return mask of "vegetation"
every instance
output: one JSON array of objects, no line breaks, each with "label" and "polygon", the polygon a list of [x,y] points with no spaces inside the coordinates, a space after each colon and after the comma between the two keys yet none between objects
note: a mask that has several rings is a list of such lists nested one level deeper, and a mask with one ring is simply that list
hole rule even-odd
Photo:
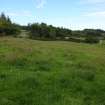
[{"label": "vegetation", "polygon": [[105,39],[105,31],[99,29],[93,30],[95,29],[86,29],[82,31],[74,31],[64,28],[55,27],[51,25],[48,25],[44,23],[39,24],[37,23],[29,25],[28,26],[26,29],[28,29],[30,32],[30,38],[34,39],[49,40],[64,40],[78,42],[94,43],[97,43],[101,40]]},{"label": "vegetation", "polygon": [[85,28],[84,32],[86,36],[85,42],[86,41],[88,43],[98,43],[100,40],[101,38],[101,40],[104,39],[105,36],[103,35],[105,35],[104,31],[100,30],[86,29]]},{"label": "vegetation", "polygon": [[[12,23],[10,18],[5,16],[5,15],[3,12],[0,17],[0,36],[6,36],[10,35],[14,36],[19,35],[18,37],[20,37],[24,35],[20,35],[20,33],[27,33],[29,34],[28,38],[30,37],[31,39],[48,40],[62,40],[76,42],[94,43],[98,43],[101,41],[99,40],[104,40],[105,38],[105,32],[104,30],[96,29],[85,29],[81,31],[73,31],[69,29],[61,27],[62,28],[58,27],[55,27],[51,25],[47,25],[46,23],[40,23],[42,24],[36,23],[26,25],[28,26],[23,26]],[[24,36],[27,37],[25,34]]]},{"label": "vegetation", "polygon": [[71,30],[63,28],[57,28],[51,25],[48,25],[44,23],[38,24],[39,23],[34,23],[36,24],[29,25],[29,29],[31,34],[30,35],[31,38],[38,39],[36,38],[41,39],[48,39],[52,40],[61,39],[59,40],[64,39],[66,38],[64,37],[69,37],[72,33],[71,34]]},{"label": "vegetation", "polygon": [[[105,63],[104,65],[105,59],[105,31],[97,29],[87,29],[80,31],[73,31],[65,28],[55,27],[51,25],[48,25],[44,23],[39,24],[39,23],[30,24],[27,26],[22,26],[12,23],[9,17],[7,17],[2,13],[0,17],[0,36],[7,36],[5,37],[0,37],[0,105],[105,105]],[[92,43],[97,43],[101,41],[99,40],[103,40],[103,44],[91,44]],[[18,36],[18,38],[10,37],[12,36]],[[73,43],[75,42],[86,42],[84,43]],[[30,40],[32,39],[37,39],[39,40]],[[47,41],[41,41],[45,39]],[[87,45],[86,43],[91,43]],[[31,39],[27,39],[30,37]]]},{"label": "vegetation", "polygon": [[105,59],[105,46],[104,44],[100,45],[96,44],[93,45],[81,43],[77,43],[61,41],[57,42],[58,41],[37,41],[33,40],[8,37],[4,37],[0,38],[0,105],[104,105],[105,103],[105,93],[104,95],[105,89],[105,63],[104,65]]},{"label": "vegetation", "polygon": [[9,17],[6,17],[4,13],[3,12],[0,16],[0,36],[14,35],[20,34],[18,33],[20,32],[19,29],[18,25],[12,23]]}]

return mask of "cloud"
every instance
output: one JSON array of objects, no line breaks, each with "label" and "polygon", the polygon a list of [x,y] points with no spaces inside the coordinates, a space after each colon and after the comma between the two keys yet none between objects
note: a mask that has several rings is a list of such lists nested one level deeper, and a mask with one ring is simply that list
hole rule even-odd
[{"label": "cloud", "polygon": [[93,17],[105,17],[105,11],[101,11],[99,12],[93,12],[85,14],[84,16]]},{"label": "cloud", "polygon": [[36,8],[43,8],[47,2],[46,0],[35,0],[36,2]]}]

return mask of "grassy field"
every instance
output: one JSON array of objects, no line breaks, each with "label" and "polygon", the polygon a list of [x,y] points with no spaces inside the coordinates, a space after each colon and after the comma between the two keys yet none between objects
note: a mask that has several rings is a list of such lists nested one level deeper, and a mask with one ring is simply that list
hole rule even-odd
[{"label": "grassy field", "polygon": [[5,38],[0,38],[0,105],[105,105],[105,46],[104,44],[98,45],[99,44],[94,45],[74,43],[70,42],[42,41],[36,41],[27,39],[11,38],[7,38],[3,37]]}]

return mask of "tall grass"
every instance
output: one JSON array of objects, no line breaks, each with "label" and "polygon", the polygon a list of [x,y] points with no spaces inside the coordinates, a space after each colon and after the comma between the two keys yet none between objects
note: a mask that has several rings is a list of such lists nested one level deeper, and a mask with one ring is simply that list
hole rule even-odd
[{"label": "tall grass", "polygon": [[5,37],[0,39],[0,105],[104,105],[105,103],[105,64],[104,66],[105,58],[105,48],[104,44],[102,45],[92,45],[77,43],[68,42],[44,41],[35,41],[27,39],[11,38],[12,37],[6,38]]}]

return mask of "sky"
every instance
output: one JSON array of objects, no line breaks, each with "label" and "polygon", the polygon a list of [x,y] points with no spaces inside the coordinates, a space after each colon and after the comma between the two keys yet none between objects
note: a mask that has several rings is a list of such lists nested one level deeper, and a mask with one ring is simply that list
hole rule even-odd
[{"label": "sky", "polygon": [[13,22],[23,25],[25,25],[29,23],[33,23],[39,22],[39,23],[43,22],[49,24],[49,25],[51,24],[58,27],[63,27],[68,28],[74,30],[79,30],[87,28],[100,29],[104,29],[105,31],[105,0],[0,0],[0,13],[3,12],[10,17]]}]

